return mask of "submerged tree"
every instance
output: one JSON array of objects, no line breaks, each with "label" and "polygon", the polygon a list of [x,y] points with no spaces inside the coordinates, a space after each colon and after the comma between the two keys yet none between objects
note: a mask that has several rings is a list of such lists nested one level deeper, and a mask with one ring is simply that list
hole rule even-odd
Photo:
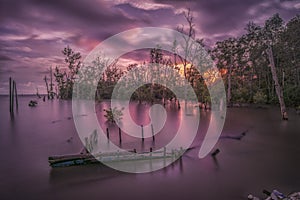
[{"label": "submerged tree", "polygon": [[54,98],[56,94],[53,89],[54,89],[53,78],[52,67],[50,67],[49,75],[50,77],[50,84],[48,83],[48,79],[49,80],[47,76],[45,75],[44,79],[46,86],[47,94],[47,98],[50,99],[54,99]]},{"label": "submerged tree", "polygon": [[74,52],[68,45],[62,52],[65,57],[65,62],[67,63],[68,67],[64,69],[62,68],[56,67],[55,70],[54,75],[56,79],[56,81],[58,85],[58,89],[59,95],[58,93],[59,98],[64,99],[68,99],[72,98],[73,85],[77,74],[81,65],[81,54],[78,52]]},{"label": "submerged tree", "polygon": [[288,116],[286,108],[281,85],[279,84],[278,77],[276,72],[276,68],[274,59],[273,50],[274,47],[278,42],[280,35],[283,31],[283,21],[277,13],[273,17],[266,21],[263,31],[263,35],[265,36],[264,41],[264,42],[267,47],[266,48],[266,53],[267,53],[271,69],[273,81],[274,81],[275,85],[276,94],[277,94],[280,105],[282,117],[284,119],[288,119]]},{"label": "submerged tree", "polygon": [[108,122],[113,123],[119,122],[122,119],[123,113],[124,108],[119,109],[116,107],[112,108],[102,110],[106,112],[107,113],[103,116],[107,119]]},{"label": "submerged tree", "polygon": [[[176,70],[177,68],[180,72],[180,64],[183,69],[183,75],[184,77],[192,87],[194,87],[196,93],[199,100],[208,102],[209,100],[206,95],[207,95],[205,83],[203,78],[203,74],[207,69],[207,65],[206,61],[208,61],[207,56],[208,55],[204,55],[203,50],[205,46],[202,39],[196,38],[196,32],[194,18],[192,13],[189,8],[184,14],[185,19],[187,23],[186,27],[183,25],[177,28],[178,31],[182,33],[183,40],[184,40],[183,44],[177,44],[176,40],[174,41],[172,49],[174,56],[174,65]],[[188,100],[187,88],[185,88],[184,91],[185,106],[187,106],[187,98]],[[179,50],[185,54],[182,56],[178,56]],[[201,67],[201,72],[197,71],[197,67]],[[200,64],[202,66],[196,66]]]}]

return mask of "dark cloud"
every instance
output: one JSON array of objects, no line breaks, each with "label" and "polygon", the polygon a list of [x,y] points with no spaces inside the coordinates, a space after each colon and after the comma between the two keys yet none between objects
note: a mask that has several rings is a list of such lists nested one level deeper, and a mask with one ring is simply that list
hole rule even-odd
[{"label": "dark cloud", "polygon": [[[3,22],[7,24],[9,23],[12,25],[6,30],[1,30],[2,33],[18,33],[20,28],[16,25],[23,24],[23,32],[27,33],[27,30],[37,29],[45,32],[58,31],[63,31],[96,39],[100,40],[100,41],[106,38],[110,35],[126,29],[131,26],[139,23],[137,20],[129,19],[116,9],[99,1],[89,0],[84,1],[74,0],[73,1],[69,0],[60,1],[56,0],[25,0],[21,1],[12,0],[8,1],[1,2],[1,17]],[[36,35],[32,35],[33,39]]]},{"label": "dark cloud", "polygon": [[246,1],[238,0],[189,0],[180,0],[176,1],[166,0],[155,0],[156,3],[171,5],[178,9],[181,8],[190,8],[193,12],[196,26],[199,36],[204,38],[208,44],[212,45],[215,41],[242,34],[244,32],[244,28],[249,21],[254,21],[255,23],[262,24],[265,20],[273,15],[273,14],[278,13],[287,21],[292,17],[299,13],[299,8],[293,7],[293,4],[300,3],[299,0],[250,0]]},{"label": "dark cloud", "polygon": [[15,60],[9,57],[4,55],[0,55],[0,61],[12,61]]},{"label": "dark cloud", "polygon": [[198,24],[201,28],[202,31],[208,34],[211,34],[223,32],[227,32],[233,29],[237,29],[241,22],[243,22],[248,16],[247,12],[250,7],[256,4],[262,0],[243,1],[237,0],[229,0],[223,1],[211,0],[209,1],[201,1],[197,5],[197,7],[193,9],[199,14],[199,20]]}]

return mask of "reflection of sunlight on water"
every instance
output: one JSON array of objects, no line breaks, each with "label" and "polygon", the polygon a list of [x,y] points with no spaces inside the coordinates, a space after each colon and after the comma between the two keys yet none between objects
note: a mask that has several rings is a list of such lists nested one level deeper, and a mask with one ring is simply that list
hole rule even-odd
[{"label": "reflection of sunlight on water", "polygon": [[[152,105],[146,103],[130,102],[128,115],[124,110],[123,114],[124,114],[120,123],[122,129],[122,133],[128,136],[132,136],[137,138],[141,138],[141,125],[143,125],[144,137],[147,138],[152,138],[152,131],[151,124],[153,127],[154,135],[158,135],[160,137],[165,137],[169,135],[173,135],[177,130],[178,126],[180,125],[181,115],[181,110],[178,110],[176,105],[175,108],[172,104],[168,105],[164,108],[160,105],[156,104]],[[106,122],[106,118],[104,116],[103,108],[107,108],[111,102],[106,102],[104,101],[97,105],[99,108],[101,104],[102,109],[96,108],[98,121],[102,129],[110,128],[112,134],[115,134],[115,131],[118,131],[118,124],[110,124]],[[123,131],[127,125],[127,130],[134,130],[129,124],[134,123],[139,128],[134,133],[127,131]],[[115,104],[119,109],[125,106],[120,101]],[[166,122],[164,123],[163,118],[166,118]]]},{"label": "reflection of sunlight on water", "polygon": [[194,138],[196,132],[197,134],[200,116],[199,109],[197,106],[196,108],[194,103],[189,102],[185,105],[183,101],[181,103],[181,109],[178,113],[178,117],[180,125],[178,130],[178,134],[172,139],[176,139],[177,143],[172,144],[172,148],[177,148],[181,146],[181,144],[185,143],[186,144],[191,142],[195,139]]},{"label": "reflection of sunlight on water", "polygon": [[157,133],[161,131],[164,126],[167,115],[165,108],[158,104],[151,105],[146,103],[130,102],[128,106],[127,101],[114,101],[112,106],[119,108],[124,108],[123,112],[123,116],[121,121],[116,123],[121,129],[125,133],[134,137],[139,138],[141,137],[141,131],[143,131],[144,138],[148,138]]},{"label": "reflection of sunlight on water", "polygon": [[[167,116],[166,118],[166,122],[162,128],[158,130],[155,122],[160,121],[161,115],[159,111],[157,110],[151,113],[155,136],[155,142],[152,141],[152,132],[151,127],[147,128],[143,127],[144,136],[146,140],[143,144],[141,141],[141,135],[142,129],[139,128],[135,135],[122,131],[121,135],[122,139],[122,144],[119,140],[119,130],[117,125],[108,123],[104,115],[103,109],[107,109],[110,105],[110,101],[104,101],[96,105],[96,110],[98,122],[106,138],[106,129],[109,129],[110,139],[114,144],[122,148],[127,149],[147,150],[148,151],[150,147],[157,149],[161,148],[170,142],[178,131],[182,133],[177,138],[178,143],[173,144],[172,148],[180,148],[180,144],[190,140],[194,131],[198,131],[199,122],[196,118],[201,116],[198,108],[195,104],[189,102],[185,108],[184,102],[181,102],[182,107],[178,110],[177,106],[171,103],[167,104],[165,108]],[[130,116],[135,123],[138,122],[143,125],[151,123],[149,113],[151,106],[150,104],[134,102],[130,102]],[[85,126],[91,126],[92,124],[90,121],[92,117],[91,115],[83,118]],[[211,116],[211,122],[210,126],[215,126],[216,123],[215,116]],[[128,117],[123,117],[121,126],[129,121]],[[89,129],[92,131],[84,133],[84,137],[86,137],[97,127]],[[79,107],[82,113],[86,113],[83,107]],[[122,103],[117,104],[121,109]],[[207,112],[200,112],[205,116]],[[213,136],[213,133],[209,134]]]},{"label": "reflection of sunlight on water", "polygon": [[[150,107],[149,104],[135,102],[131,102],[129,106],[129,109],[130,115],[135,123],[139,125],[148,125],[150,122],[149,111]],[[127,117],[123,120],[128,120]]]}]

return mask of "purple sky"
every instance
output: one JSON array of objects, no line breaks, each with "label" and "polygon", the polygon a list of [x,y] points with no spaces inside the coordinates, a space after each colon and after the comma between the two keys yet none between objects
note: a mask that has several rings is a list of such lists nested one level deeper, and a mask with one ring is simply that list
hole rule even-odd
[{"label": "purple sky", "polygon": [[69,44],[75,51],[79,51],[84,56],[100,42],[113,35],[131,28],[152,26],[157,27],[175,28],[179,25],[185,23],[182,13],[186,8],[191,8],[195,17],[196,31],[196,37],[203,38],[206,44],[210,46],[216,41],[232,36],[237,36],[243,33],[245,25],[250,21],[260,24],[267,18],[278,12],[284,20],[288,20],[300,12],[300,0],[201,0],[197,1],[179,0],[152,0],[134,1],[118,0],[114,1],[104,0],[0,0],[0,75],[0,94],[8,94],[8,77],[12,77],[17,81],[19,93],[35,93],[37,86],[41,92],[45,91],[43,76],[48,73],[49,67],[63,64],[63,56],[60,51]]}]

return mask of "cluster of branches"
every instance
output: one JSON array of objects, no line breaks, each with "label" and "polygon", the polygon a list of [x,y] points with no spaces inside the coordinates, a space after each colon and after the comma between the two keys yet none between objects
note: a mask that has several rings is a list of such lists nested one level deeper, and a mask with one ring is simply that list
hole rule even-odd
[{"label": "cluster of branches", "polygon": [[[110,99],[114,90],[117,91],[119,98],[128,98],[129,90],[136,87],[138,83],[145,82],[149,83],[136,88],[129,98],[139,101],[153,102],[156,100],[171,100],[176,98],[173,92],[166,87],[166,84],[172,82],[178,82],[181,77],[178,73],[180,68],[174,66],[169,56],[165,55],[159,46],[150,50],[149,63],[144,62],[143,64],[129,64],[126,69],[123,68],[118,65],[118,60],[111,61],[103,56],[97,57],[90,66],[85,67],[81,69],[80,74],[78,74],[78,82],[81,87],[77,90],[76,96],[80,98],[85,98],[95,97],[98,102],[104,99]],[[171,70],[162,69],[163,66]],[[164,86],[158,82],[161,83],[164,82]],[[157,83],[153,82],[156,80]],[[162,81],[157,81],[159,79]]]},{"label": "cluster of branches", "polygon": [[[57,92],[54,92],[54,86],[55,86],[53,82],[53,76],[52,67],[50,67],[49,75],[50,77],[49,79],[46,74],[44,77],[44,80],[46,85],[47,95],[48,100],[50,99],[54,99],[55,96],[57,96]],[[37,92],[37,96],[39,96],[38,91]],[[50,81],[50,83],[47,82]],[[45,96],[44,99],[45,101]]]},{"label": "cluster of branches", "polygon": [[54,75],[57,83],[58,91],[58,98],[63,99],[70,99],[72,98],[73,86],[74,83],[80,67],[81,65],[81,54],[78,52],[74,52],[68,45],[62,52],[65,57],[65,61],[67,65],[67,68],[62,68],[56,67],[55,70]]},{"label": "cluster of branches", "polygon": [[246,33],[239,37],[226,39],[226,40],[217,42],[211,54],[223,75],[224,81],[226,83],[227,95],[227,100],[229,104],[236,103],[268,103],[275,104],[280,103],[281,107],[286,105],[291,106],[300,106],[300,15],[296,16],[286,23],[283,20],[277,13],[265,21],[264,25],[260,26],[252,22],[248,23],[245,29]]}]

